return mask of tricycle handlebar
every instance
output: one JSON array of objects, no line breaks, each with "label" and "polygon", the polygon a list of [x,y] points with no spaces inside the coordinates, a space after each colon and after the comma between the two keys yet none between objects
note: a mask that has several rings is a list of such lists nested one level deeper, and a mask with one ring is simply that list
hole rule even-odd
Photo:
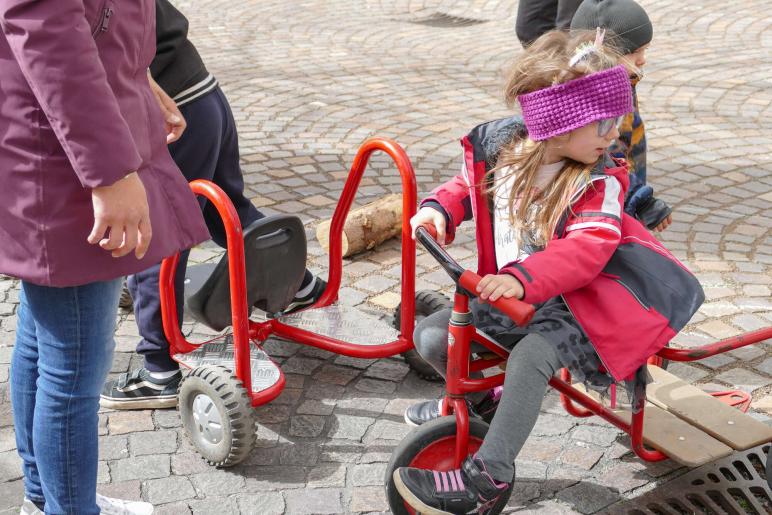
[{"label": "tricycle handlebar", "polygon": [[[471,271],[463,269],[436,241],[436,232],[433,226],[424,225],[416,228],[416,238],[437,261],[454,281],[458,285],[472,295],[476,295],[476,287],[482,278],[477,274]],[[487,301],[494,307],[506,314],[519,326],[527,325],[533,316],[535,311],[532,305],[514,298],[501,297],[495,301]]]}]

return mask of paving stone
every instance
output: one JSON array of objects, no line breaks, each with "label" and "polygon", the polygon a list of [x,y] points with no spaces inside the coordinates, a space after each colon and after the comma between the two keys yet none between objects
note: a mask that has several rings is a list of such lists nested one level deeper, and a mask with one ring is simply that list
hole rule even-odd
[{"label": "paving stone", "polygon": [[140,431],[151,431],[155,429],[152,419],[152,412],[149,410],[139,410],[137,411],[117,411],[109,413],[108,420],[109,434],[114,435],[123,434]]},{"label": "paving stone", "polygon": [[142,501],[141,494],[141,483],[138,479],[133,481],[117,482],[105,484],[100,484],[97,489],[98,493],[105,496],[124,500],[137,501]]},{"label": "paving stone", "polygon": [[644,467],[641,463],[621,463],[612,467],[602,474],[597,476],[597,482],[601,485],[609,487],[621,493],[626,492],[643,485],[649,482],[650,476],[643,471]]},{"label": "paving stone", "polygon": [[116,460],[129,457],[128,441],[128,437],[119,435],[117,436],[103,436],[99,438],[99,460]]},{"label": "paving stone", "polygon": [[320,464],[313,467],[308,471],[307,484],[308,488],[333,487],[345,487],[347,467],[343,464]]},{"label": "paving stone", "polygon": [[2,452],[16,449],[15,434],[14,429],[10,427],[0,429],[0,452]]},{"label": "paving stone", "polygon": [[147,500],[154,505],[174,502],[192,498],[196,495],[194,488],[190,481],[187,477],[173,476],[165,478],[148,480],[145,484]]},{"label": "paving stone", "polygon": [[315,415],[323,416],[330,415],[336,406],[330,402],[311,400],[305,400],[296,410],[296,414]]},{"label": "paving stone", "polygon": [[293,357],[282,364],[282,369],[285,373],[289,373],[305,375],[309,375],[321,365],[322,365],[323,361],[316,359],[297,357]]},{"label": "paving stone", "polygon": [[306,479],[306,469],[301,466],[265,466],[252,468],[245,475],[245,492],[282,491],[288,489],[304,488]]},{"label": "paving stone", "polygon": [[594,513],[603,508],[618,500],[620,496],[604,486],[583,482],[570,487],[558,493],[557,498],[583,514]]},{"label": "paving stone", "polygon": [[162,429],[169,429],[181,427],[181,421],[177,410],[167,409],[169,410],[155,410],[152,417],[156,426]]},{"label": "paving stone", "polygon": [[199,497],[212,497],[237,493],[242,492],[245,485],[245,478],[241,475],[230,471],[224,470],[210,469],[209,471],[189,476]]},{"label": "paving stone", "polygon": [[281,515],[285,513],[285,504],[284,499],[281,493],[273,492],[266,492],[259,494],[239,494],[235,496],[239,510],[242,515]]},{"label": "paving stone", "polygon": [[533,436],[553,436],[567,433],[575,424],[572,420],[549,414],[540,414],[535,426],[531,433]]},{"label": "paving stone", "polygon": [[392,382],[377,380],[366,378],[362,378],[355,384],[355,388],[360,391],[378,394],[388,394],[393,393],[396,389],[396,384]]},{"label": "paving stone", "polygon": [[602,448],[584,445],[580,445],[577,441],[577,445],[569,447],[560,457],[561,462],[567,465],[578,467],[585,470],[589,470],[593,468],[598,461],[603,457],[604,452]]},{"label": "paving stone", "polygon": [[620,431],[616,429],[597,427],[593,427],[585,425],[580,425],[575,429],[571,435],[571,439],[581,442],[590,443],[602,447],[608,447],[616,440],[620,433]]},{"label": "paving stone", "polygon": [[354,489],[351,496],[351,501],[349,505],[349,512],[387,512],[389,508],[385,492],[383,487],[360,487]]},{"label": "paving stone", "polygon": [[326,420],[326,418],[322,416],[304,415],[295,415],[291,418],[290,425],[290,435],[294,436],[307,438],[319,436],[323,431]]},{"label": "paving stone", "polygon": [[291,513],[304,514],[336,514],[344,512],[341,502],[342,493],[341,489],[322,488],[308,490],[301,496],[286,496],[286,503],[287,511]]},{"label": "paving stone", "polygon": [[224,514],[233,513],[238,513],[239,511],[237,503],[234,498],[222,497],[214,497],[200,500],[191,500],[189,504],[191,511],[194,515],[210,515],[214,513],[220,513]]},{"label": "paving stone", "polygon": [[288,445],[283,448],[280,457],[280,463],[284,465],[302,465],[309,466],[314,465],[318,462],[321,451],[320,446],[316,443],[297,442],[292,445]]},{"label": "paving stone", "polygon": [[161,505],[155,505],[154,508],[153,515],[187,515],[191,513],[190,507],[187,502],[182,501],[178,502],[169,503]]},{"label": "paving stone", "polygon": [[375,422],[368,430],[363,440],[366,443],[372,443],[379,440],[393,440],[400,441],[405,438],[412,428],[403,422],[396,422],[380,419]]},{"label": "paving stone", "polygon": [[770,383],[770,380],[747,370],[740,368],[733,368],[716,376],[716,379],[722,381],[749,393]]},{"label": "paving stone", "polygon": [[360,372],[359,370],[346,367],[331,365],[324,365],[318,372],[314,374],[314,380],[326,383],[330,383],[336,385],[345,386],[358,376]]},{"label": "paving stone", "polygon": [[176,453],[171,456],[171,469],[173,474],[178,476],[195,474],[209,471],[211,468],[209,464],[197,453],[187,452],[185,453]]},{"label": "paving stone", "polygon": [[148,479],[163,478],[169,476],[170,472],[170,455],[148,455],[110,461],[110,470],[113,481],[125,481],[137,479]]},{"label": "paving stone", "polygon": [[754,367],[759,371],[769,376],[772,376],[772,358],[768,358],[762,362]]},{"label": "paving stone", "polygon": [[399,381],[405,377],[409,371],[409,366],[404,362],[392,360],[380,360],[369,367],[364,374],[365,377],[372,378],[381,379],[389,381]]},{"label": "paving stone", "polygon": [[377,463],[375,464],[364,464],[354,465],[350,467],[348,472],[349,476],[348,482],[355,487],[370,486],[375,486],[382,485],[386,468],[386,463]]},{"label": "paving stone", "polygon": [[132,455],[136,456],[150,454],[166,454],[175,452],[177,448],[178,435],[177,431],[171,430],[158,430],[150,432],[145,432],[133,433],[129,435],[129,444]]},{"label": "paving stone", "polygon": [[360,441],[363,437],[368,429],[375,421],[371,418],[335,414],[332,425],[328,433],[328,437],[334,439],[342,439]]},{"label": "paving stone", "polygon": [[0,452],[0,483],[8,481],[13,481],[22,478],[22,462],[15,450],[12,451]]}]

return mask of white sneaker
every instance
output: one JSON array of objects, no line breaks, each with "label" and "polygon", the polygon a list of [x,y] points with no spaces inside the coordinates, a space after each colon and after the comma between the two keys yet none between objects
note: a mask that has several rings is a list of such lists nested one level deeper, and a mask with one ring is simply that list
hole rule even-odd
[{"label": "white sneaker", "polygon": [[20,510],[20,515],[43,515],[44,512],[39,509],[30,499],[24,497],[23,503]]},{"label": "white sneaker", "polygon": [[103,515],[151,515],[154,509],[151,503],[139,501],[131,501],[107,497],[96,493],[96,503]]}]

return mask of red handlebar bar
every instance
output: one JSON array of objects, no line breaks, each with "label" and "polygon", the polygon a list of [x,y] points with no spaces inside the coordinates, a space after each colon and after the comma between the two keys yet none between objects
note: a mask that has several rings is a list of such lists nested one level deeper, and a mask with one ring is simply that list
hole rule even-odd
[{"label": "red handlebar bar", "polygon": [[[478,274],[460,267],[436,242],[437,235],[434,225],[423,225],[416,230],[416,236],[432,255],[458,284],[470,294],[477,296],[476,287],[482,279]],[[501,297],[495,301],[486,300],[481,302],[487,302],[507,315],[519,326],[527,325],[534,315],[535,309],[532,305],[514,298]],[[431,240],[427,239],[421,229],[425,229]]]},{"label": "red handlebar bar", "polygon": [[[509,298],[501,297],[495,301],[485,301],[504,313],[508,316],[519,326],[523,326],[528,324],[534,315],[535,311],[533,305],[514,298]],[[466,290],[471,293],[476,294],[476,287],[482,278],[477,274],[471,271],[465,270],[459,279],[459,284]]]}]

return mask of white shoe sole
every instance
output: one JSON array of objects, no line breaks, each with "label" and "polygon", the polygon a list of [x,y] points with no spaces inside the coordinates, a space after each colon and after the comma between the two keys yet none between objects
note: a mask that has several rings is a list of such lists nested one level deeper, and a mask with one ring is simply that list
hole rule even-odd
[{"label": "white shoe sole", "polygon": [[455,515],[450,512],[443,511],[429,506],[424,503],[413,494],[403,483],[399,474],[399,469],[394,471],[392,476],[396,489],[402,497],[404,501],[408,504],[415,510],[423,515]]},{"label": "white shoe sole", "polygon": [[103,396],[100,396],[100,407],[119,410],[152,409],[158,409],[173,408],[177,406],[178,398],[176,394],[169,396],[158,396],[134,399],[119,400]]}]

